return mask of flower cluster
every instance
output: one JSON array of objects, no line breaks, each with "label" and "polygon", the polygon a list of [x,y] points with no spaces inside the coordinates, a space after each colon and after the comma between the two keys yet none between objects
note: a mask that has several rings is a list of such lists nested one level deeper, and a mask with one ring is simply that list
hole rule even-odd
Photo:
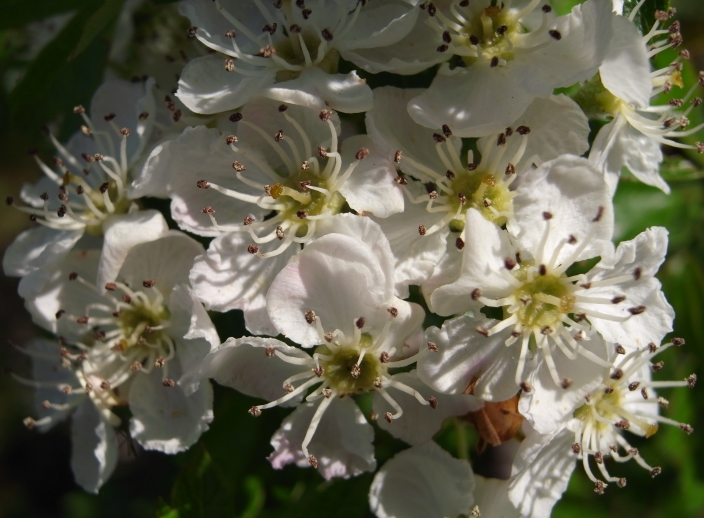
[{"label": "flower cluster", "polygon": [[[262,401],[248,410],[253,419],[275,406],[294,408],[271,439],[270,463],[276,470],[288,464],[316,468],[325,479],[376,471],[374,432],[378,426],[410,446],[378,469],[368,497],[378,517],[515,516],[548,517],[578,461],[600,495],[608,485],[626,485],[614,464],[632,459],[654,476],[660,473],[629,443],[628,434],[651,437],[662,422],[692,433],[692,427],[659,414],[669,403],[655,389],[695,386],[696,374],[679,381],[653,381],[662,364],[653,357],[684,340],[669,339],[675,314],[655,277],[667,250],[667,230],[655,226],[615,247],[613,195],[624,167],[640,181],[669,191],[659,172],[662,145],[704,149],[678,140],[702,129],[689,127],[688,115],[703,102],[695,95],[704,78],[664,105],[652,104],[659,94],[685,87],[681,72],[687,51],[662,70],[651,70],[650,58],[683,42],[672,12],[658,12],[647,35],[632,22],[644,0],[626,17],[608,0],[588,0],[559,16],[547,0],[364,1],[360,0],[183,0],[178,10],[191,21],[190,38],[210,49],[184,66],[173,100],[152,79],[106,82],[95,94],[90,110],[74,107],[82,128],[65,145],[48,133],[57,154],[50,161],[34,156],[45,177],[6,202],[37,224],[17,237],[3,259],[5,274],[21,277],[19,290],[36,324],[52,335],[17,349],[33,359],[33,374],[14,378],[37,389],[37,410],[24,424],[42,430],[71,417],[75,479],[86,491],[97,492],[117,463],[116,431],[128,405],[129,434],[143,447],[173,454],[191,447],[213,419],[211,380]],[[482,447],[518,439],[505,480],[475,476],[468,461],[454,458],[432,440],[448,418],[476,423]],[[437,70],[428,88],[370,87],[362,77],[382,72],[407,75]],[[249,336],[221,340],[207,312],[242,311]],[[147,199],[168,198],[173,229]],[[514,419],[500,430],[490,424],[496,412]],[[590,120],[603,122],[590,143]]]}]

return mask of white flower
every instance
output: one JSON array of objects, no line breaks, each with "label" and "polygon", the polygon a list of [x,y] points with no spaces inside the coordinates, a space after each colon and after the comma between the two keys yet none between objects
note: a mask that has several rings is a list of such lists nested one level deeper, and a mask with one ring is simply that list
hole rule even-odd
[{"label": "white flower", "polygon": [[68,351],[76,361],[74,368],[89,377],[91,388],[100,399],[113,401],[108,405],[129,404],[132,416],[130,433],[144,448],[173,453],[185,450],[196,441],[212,419],[212,392],[208,382],[200,385],[197,379],[184,386],[175,386],[183,371],[191,371],[220,339],[201,304],[193,296],[186,282],[194,257],[203,251],[202,246],[190,238],[176,231],[169,231],[156,240],[133,247],[120,266],[118,275],[101,290],[89,279],[95,279],[100,253],[97,249],[72,251],[49,275],[44,288],[37,296],[26,300],[27,306],[37,324],[61,336]]},{"label": "white flower", "polygon": [[[283,0],[275,4],[273,9],[259,1],[241,3],[231,0],[189,0],[182,3],[180,10],[196,26],[191,29],[192,35],[222,55],[197,58],[187,65],[181,76],[177,96],[192,110],[199,113],[215,113],[237,108],[247,103],[253,95],[261,93],[279,101],[321,109],[328,107],[345,112],[359,112],[369,110],[372,102],[371,89],[353,71],[345,75],[336,73],[340,56],[353,62],[358,61],[356,51],[370,51],[358,59],[363,65],[376,63],[372,50],[396,43],[409,33],[414,26],[419,10],[400,0],[393,0],[378,4],[346,0],[310,0],[306,3]],[[379,56],[379,62],[387,61],[387,56]],[[382,69],[390,70],[388,62]]]},{"label": "white flower", "polygon": [[[437,132],[415,123],[403,108],[419,91],[383,87],[375,90],[375,107],[367,113],[366,122],[369,135],[387,162],[400,168],[405,176],[396,179],[408,198],[404,212],[388,217],[382,215],[377,221],[388,236],[397,259],[397,283],[401,288],[408,284],[424,284],[424,293],[429,294],[424,283],[432,274],[436,279],[429,281],[436,286],[455,280],[461,255],[456,252],[464,243],[464,216],[469,207],[477,209],[489,220],[501,226],[513,217],[513,199],[522,186],[516,192],[513,182],[533,164],[540,164],[566,153],[581,154],[588,148],[587,138],[589,129],[586,117],[576,103],[564,96],[555,96],[549,99],[536,99],[515,123],[497,135],[478,140],[482,160],[475,161],[472,150],[463,157],[461,140],[452,134],[449,126],[438,127]],[[450,277],[445,283],[437,280],[443,274]],[[413,182],[413,178],[426,183]]]},{"label": "white flower", "polygon": [[570,14],[557,18],[549,4],[540,0],[516,2],[482,0],[467,2],[452,2],[449,9],[436,8],[431,2],[426,9],[430,17],[427,21],[436,32],[439,51],[450,57],[458,55],[462,65],[451,70],[447,63],[442,66],[430,88],[408,103],[411,118],[423,125],[434,129],[446,123],[458,136],[477,137],[497,133],[513,123],[525,110],[534,98],[550,96],[555,88],[568,86],[592,76],[601,62],[611,38],[611,6],[609,0],[590,0],[575,7]]},{"label": "white flower", "polygon": [[270,334],[274,332],[264,310],[264,298],[270,282],[290,257],[319,234],[326,221],[341,211],[345,202],[359,212],[369,211],[383,216],[403,209],[402,195],[393,180],[396,171],[378,166],[378,157],[367,149],[350,147],[361,143],[358,138],[350,139],[343,154],[338,149],[339,120],[336,113],[326,110],[319,112],[302,107],[282,105],[268,99],[257,98],[232,118],[238,121],[235,135],[226,136],[213,129],[199,128],[186,130],[181,137],[155,150],[145,168],[144,175],[153,177],[151,182],[165,184],[172,199],[172,215],[182,228],[201,235],[220,236],[211,243],[207,254],[197,261],[191,278],[196,293],[210,310],[226,311],[235,308],[244,310],[248,330],[258,334]]},{"label": "white flower", "polygon": [[[642,36],[632,21],[639,9],[634,9],[628,18],[616,15],[612,20],[614,37],[597,76],[586,84],[576,97],[592,115],[612,120],[599,131],[589,156],[599,165],[614,192],[622,169],[626,167],[639,180],[669,193],[669,187],[659,174],[659,166],[663,158],[659,145],[664,144],[674,147],[695,149],[704,153],[704,145],[693,146],[673,140],[696,134],[704,125],[689,128],[688,114],[702,103],[701,97],[691,97],[702,82],[701,78],[679,99],[674,99],[664,105],[651,105],[651,99],[662,92],[669,93],[673,87],[684,87],[681,75],[681,57],[688,58],[690,54],[684,50],[672,64],[651,73],[650,59],[664,50],[678,46],[682,40],[679,30],[679,22],[673,22],[667,30],[659,28],[670,16],[660,12],[649,34]],[[663,39],[656,39],[663,35],[668,35]]]},{"label": "white flower", "polygon": [[[452,518],[470,515],[474,503],[475,477],[468,462],[454,458],[431,440],[423,444],[403,451],[385,463],[375,476],[369,494],[369,501],[372,511],[380,518]],[[495,516],[482,513],[483,516]]]},{"label": "white flower", "polygon": [[[82,236],[102,236],[111,222],[124,216],[131,208],[129,185],[130,170],[139,160],[151,135],[155,103],[152,95],[153,79],[143,84],[112,80],[102,85],[93,97],[90,118],[81,105],[73,110],[83,118],[82,130],[74,135],[65,147],[49,132],[49,136],[58,153],[53,159],[53,169],[35,155],[35,160],[46,176],[33,185],[25,184],[20,195],[27,206],[15,206],[18,210],[30,214],[30,219],[40,225],[21,233],[8,249],[3,260],[4,272],[9,275],[24,276],[60,261],[74,246]],[[12,205],[13,201],[10,197],[7,202]]]},{"label": "white flower", "polygon": [[[544,357],[555,384],[567,387],[572,381],[558,373],[552,357],[556,347],[570,359],[579,354],[603,365],[603,360],[582,347],[579,342],[591,325],[607,339],[632,349],[653,341],[659,342],[671,328],[674,313],[666,300],[654,275],[663,259],[666,247],[666,231],[658,227],[645,231],[634,240],[621,244],[615,254],[609,250],[612,221],[611,208],[598,190],[589,195],[587,186],[575,184],[571,188],[576,197],[552,198],[537,191],[524,200],[531,203],[531,210],[549,209],[542,212],[542,223],[525,209],[516,221],[515,238],[489,222],[473,209],[467,212],[467,227],[473,230],[466,243],[460,276],[456,282],[436,289],[431,296],[432,307],[440,315],[457,314],[484,306],[503,308],[506,318],[489,329],[479,325],[475,332],[488,337],[505,330],[512,330],[505,342],[508,346],[520,339],[520,352],[515,375],[516,385],[524,380],[523,371],[532,351],[538,350]],[[588,273],[568,276],[567,271],[576,261],[602,255],[602,261]]]},{"label": "white flower", "polygon": [[[650,372],[659,372],[664,362],[652,362],[654,357],[673,345],[680,346],[685,342],[679,338],[659,347],[653,344],[628,353],[621,345],[607,344],[598,339],[592,347],[593,352],[609,358],[609,368],[585,365],[579,381],[569,391],[556,392],[545,369],[539,368],[532,379],[533,392],[521,395],[520,411],[542,429],[552,424],[550,433],[571,437],[573,443],[569,446],[563,445],[562,455],[566,456],[568,447],[581,458],[586,474],[595,484],[595,491],[601,494],[608,483],[613,482],[622,488],[626,483],[626,478],[611,476],[604,461],[610,456],[616,463],[633,459],[654,477],[661,472],[661,468],[650,466],[622,434],[623,430],[647,438],[658,432],[658,422],[676,426],[688,434],[694,431],[690,425],[678,422],[658,414],[658,407],[668,408],[668,401],[656,395],[654,389],[676,387],[694,387],[697,377],[694,373],[682,381],[652,381]],[[598,479],[592,470],[594,464],[602,477]]]},{"label": "white flower", "polygon": [[96,493],[114,471],[118,458],[118,446],[114,427],[120,424],[119,418],[110,411],[110,407],[118,403],[110,394],[93,391],[90,387],[96,381],[90,372],[70,368],[72,357],[67,349],[61,347],[58,342],[36,339],[24,347],[15,348],[32,359],[33,379],[25,379],[13,374],[14,378],[21,383],[36,389],[35,395],[37,418],[26,417],[24,424],[29,428],[44,432],[71,416],[71,464],[76,482],[88,492]]}]

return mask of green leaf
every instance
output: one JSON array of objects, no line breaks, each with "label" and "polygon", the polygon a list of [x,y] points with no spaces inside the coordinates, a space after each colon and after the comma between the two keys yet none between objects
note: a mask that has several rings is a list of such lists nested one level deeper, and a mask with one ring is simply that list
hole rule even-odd
[{"label": "green leaf", "polygon": [[[655,21],[655,15],[656,11],[667,11],[670,7],[670,0],[647,0],[640,8],[635,16],[634,21],[643,34],[647,34],[652,27]],[[638,0],[625,0],[624,3],[623,12],[624,16],[629,16],[638,3]]]},{"label": "green leaf", "polygon": [[125,0],[105,0],[104,4],[91,15],[84,27],[79,40],[76,46],[68,58],[69,62],[74,59],[85,50],[98,35],[109,27],[119,16]]}]

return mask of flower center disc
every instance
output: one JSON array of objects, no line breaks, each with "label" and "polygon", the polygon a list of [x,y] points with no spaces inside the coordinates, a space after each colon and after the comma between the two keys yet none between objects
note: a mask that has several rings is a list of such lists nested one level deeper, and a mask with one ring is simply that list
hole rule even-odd
[{"label": "flower center disc", "polygon": [[324,375],[330,387],[337,391],[341,395],[349,395],[374,390],[374,382],[385,370],[377,357],[371,354],[366,354],[357,368],[357,362],[361,351],[356,348],[344,348],[334,354],[327,346],[323,345],[316,350],[317,353],[332,357],[331,361],[320,361],[324,371]]},{"label": "flower center disc", "polygon": [[571,294],[569,289],[559,277],[549,274],[536,277],[533,281],[526,283],[515,292],[515,297],[521,304],[517,311],[518,319],[524,326],[542,328],[546,326],[552,327],[559,323],[562,315],[571,312],[576,298]]}]

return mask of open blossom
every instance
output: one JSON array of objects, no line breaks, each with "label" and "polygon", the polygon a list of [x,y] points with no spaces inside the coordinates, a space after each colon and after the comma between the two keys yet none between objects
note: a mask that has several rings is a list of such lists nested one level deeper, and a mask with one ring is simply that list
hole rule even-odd
[{"label": "open blossom", "polygon": [[[609,459],[619,464],[632,459],[654,477],[661,472],[661,467],[652,467],[626,439],[626,431],[648,439],[657,432],[660,423],[677,426],[689,435],[693,430],[690,425],[659,415],[659,408],[667,408],[669,404],[665,398],[657,396],[655,389],[678,387],[694,387],[697,377],[694,373],[682,381],[653,381],[651,373],[660,371],[664,363],[652,361],[655,356],[674,345],[680,346],[685,342],[677,338],[659,347],[652,343],[629,353],[620,345],[607,343],[597,338],[592,340],[591,349],[602,357],[609,359],[608,368],[587,364],[578,375],[582,378],[568,391],[556,391],[544,366],[536,371],[531,380],[534,390],[521,396],[520,411],[544,431],[545,435],[535,432],[528,441],[534,446],[520,449],[517,456],[522,459],[519,463],[528,460],[528,450],[533,449],[528,465],[538,466],[550,462],[574,464],[575,458],[579,458],[587,475],[595,484],[595,492],[602,495],[609,482],[623,488],[626,484],[626,478],[612,475],[607,467]],[[520,493],[527,488],[516,486],[510,499],[520,506]]]},{"label": "open blossom", "polygon": [[[220,54],[195,59],[187,65],[181,76],[177,95],[189,108],[198,113],[216,113],[237,108],[248,102],[253,95],[261,93],[279,101],[321,109],[328,106],[336,110],[350,113],[368,110],[372,104],[372,91],[355,72],[337,74],[339,56],[370,69],[378,60],[384,69],[397,68],[403,72],[404,63],[385,62],[384,55],[375,60],[373,50],[393,44],[405,37],[415,25],[419,10],[400,0],[370,3],[353,0],[311,0],[307,2],[283,0],[267,6],[262,2],[237,2],[233,0],[189,0],[182,3],[180,9],[194,24],[190,34]],[[357,50],[365,54],[357,59]]]},{"label": "open blossom", "polygon": [[[535,100],[515,123],[493,136],[480,139],[477,145],[482,156],[476,158],[472,150],[462,153],[462,141],[445,125],[435,131],[415,123],[405,111],[406,103],[418,94],[419,90],[384,87],[375,90],[375,107],[366,114],[366,126],[375,148],[384,157],[390,169],[395,166],[404,174],[395,179],[406,196],[405,211],[376,219],[388,237],[397,260],[397,283],[402,287],[408,284],[421,284],[427,297],[433,288],[456,279],[465,237],[464,216],[470,207],[477,209],[489,220],[500,226],[514,218],[513,199],[522,188],[517,178],[529,172],[532,164],[540,164],[567,153],[579,155],[588,148],[587,138],[589,130],[586,118],[576,103],[564,96]],[[529,183],[523,189],[530,189],[535,184]]]},{"label": "open blossom", "polygon": [[192,370],[219,340],[216,332],[201,304],[193,296],[186,282],[194,257],[203,251],[202,246],[190,238],[176,231],[167,231],[157,240],[135,246],[126,257],[115,279],[100,289],[90,280],[95,278],[100,256],[100,250],[75,250],[52,270],[45,287],[38,295],[26,301],[35,323],[61,336],[65,356],[71,360],[73,369],[84,377],[86,389],[95,393],[93,397],[106,402],[107,408],[128,403],[132,414],[130,433],[143,447],[173,453],[184,450],[194,443],[212,420],[212,392],[208,383],[199,384],[197,378],[184,387],[177,384],[183,372]]},{"label": "open blossom", "polygon": [[614,192],[623,166],[641,181],[669,193],[669,187],[659,174],[659,167],[664,157],[659,147],[663,144],[679,148],[691,148],[703,153],[704,147],[700,144],[693,146],[675,140],[696,134],[703,126],[690,127],[689,113],[703,102],[700,97],[692,97],[703,81],[702,77],[680,98],[676,98],[663,105],[651,105],[651,99],[663,92],[669,93],[675,88],[685,87],[681,74],[682,66],[681,58],[688,58],[689,54],[685,49],[674,62],[659,70],[651,72],[650,58],[665,50],[676,47],[682,42],[679,22],[675,21],[667,28],[661,28],[670,16],[660,11],[650,32],[642,36],[632,21],[638,11],[634,8],[629,17],[617,16],[612,19],[614,36],[598,75],[584,85],[576,98],[591,115],[611,120],[599,131],[589,155],[604,171],[606,180]]},{"label": "open blossom", "polygon": [[448,8],[428,4],[426,22],[435,30],[439,52],[445,54],[448,60],[456,54],[461,64],[451,69],[448,63],[443,64],[429,89],[410,101],[408,107],[411,117],[420,124],[434,129],[446,123],[455,134],[465,137],[478,137],[493,134],[512,124],[525,110],[535,97],[549,97],[555,88],[567,86],[591,77],[601,63],[611,37],[611,6],[608,0],[590,0],[577,6],[568,15],[557,17],[548,3],[540,0],[517,2],[472,1],[448,2]]},{"label": "open blossom", "polygon": [[[521,384],[525,379],[523,370],[533,351],[539,351],[545,359],[555,385],[569,386],[571,382],[567,376],[559,374],[552,356],[558,350],[571,359],[579,354],[603,365],[602,360],[580,345],[580,331],[596,330],[607,340],[620,343],[630,350],[652,342],[659,342],[671,329],[674,313],[661,292],[659,281],[653,277],[663,259],[666,246],[666,230],[657,227],[644,232],[632,241],[622,243],[614,254],[610,249],[610,206],[599,204],[599,195],[582,199],[583,205],[560,206],[564,199],[541,213],[543,222],[526,212],[517,222],[516,238],[488,222],[473,208],[467,213],[467,227],[474,230],[465,247],[461,273],[457,281],[434,291],[431,297],[432,308],[440,314],[451,315],[486,306],[504,309],[505,319],[489,328],[477,326],[476,333],[490,337],[504,330],[511,330],[505,344],[521,343],[514,382]],[[576,261],[602,255],[602,261],[586,274],[568,275],[567,271]],[[548,208],[544,199],[536,199],[532,209]]]},{"label": "open blossom", "polygon": [[[481,406],[472,396],[446,397],[448,409],[435,411],[441,402],[409,374],[394,375],[388,370],[413,365],[419,356],[434,353],[430,346],[409,357],[405,347],[406,341],[418,332],[424,315],[420,307],[397,298],[393,289],[393,259],[383,234],[370,219],[350,215],[345,217],[348,233],[330,233],[318,238],[292,259],[274,280],[267,297],[270,316],[278,332],[304,347],[315,347],[312,355],[273,339],[253,338],[231,339],[208,355],[201,370],[202,374],[253,396],[270,398],[283,388],[283,394],[269,403],[253,406],[249,412],[256,417],[265,409],[284,404],[300,403],[271,441],[275,448],[270,460],[276,468],[292,462],[317,466],[325,477],[353,475],[374,468],[370,428],[357,408],[348,402],[349,397],[368,392],[378,392],[390,407],[379,416],[390,423],[401,419],[405,412],[393,394],[408,394],[414,398],[410,405],[428,407],[430,413],[423,416],[427,426],[413,431],[414,418],[405,429],[398,431],[403,439],[415,443],[430,439],[449,415],[462,414]],[[338,430],[357,422],[356,441],[341,441]],[[419,416],[413,408],[411,418]]]},{"label": "open blossom", "polygon": [[280,104],[269,99],[259,98],[250,102],[242,111],[231,116],[232,135],[224,135],[216,130],[201,127],[187,130],[178,138],[155,149],[144,169],[141,194],[152,193],[151,187],[164,186],[172,199],[171,213],[181,228],[204,236],[219,236],[211,243],[207,254],[196,262],[192,276],[192,282],[196,293],[210,310],[226,311],[235,308],[244,310],[248,329],[259,334],[270,334],[274,332],[264,308],[266,291],[273,278],[294,254],[318,235],[325,223],[341,211],[346,203],[359,212],[371,212],[382,217],[403,210],[402,194],[393,181],[396,172],[379,167],[367,148],[354,148],[354,137],[342,153],[338,146],[339,120],[336,113]]},{"label": "open blossom", "polygon": [[[24,276],[60,261],[84,235],[102,237],[110,225],[133,209],[129,187],[131,171],[142,155],[153,128],[155,105],[152,93],[153,79],[142,83],[131,83],[123,81],[110,81],[100,87],[93,98],[90,118],[82,106],[74,107],[74,112],[82,117],[84,124],[65,147],[49,132],[49,136],[57,152],[51,167],[35,155],[35,159],[45,176],[35,184],[25,184],[20,196],[25,205],[14,205],[17,209],[26,213],[37,226],[20,234],[8,249],[3,260],[4,272],[9,275]],[[13,199],[8,197],[8,204],[13,205]],[[118,242],[109,246],[124,246]]]}]

